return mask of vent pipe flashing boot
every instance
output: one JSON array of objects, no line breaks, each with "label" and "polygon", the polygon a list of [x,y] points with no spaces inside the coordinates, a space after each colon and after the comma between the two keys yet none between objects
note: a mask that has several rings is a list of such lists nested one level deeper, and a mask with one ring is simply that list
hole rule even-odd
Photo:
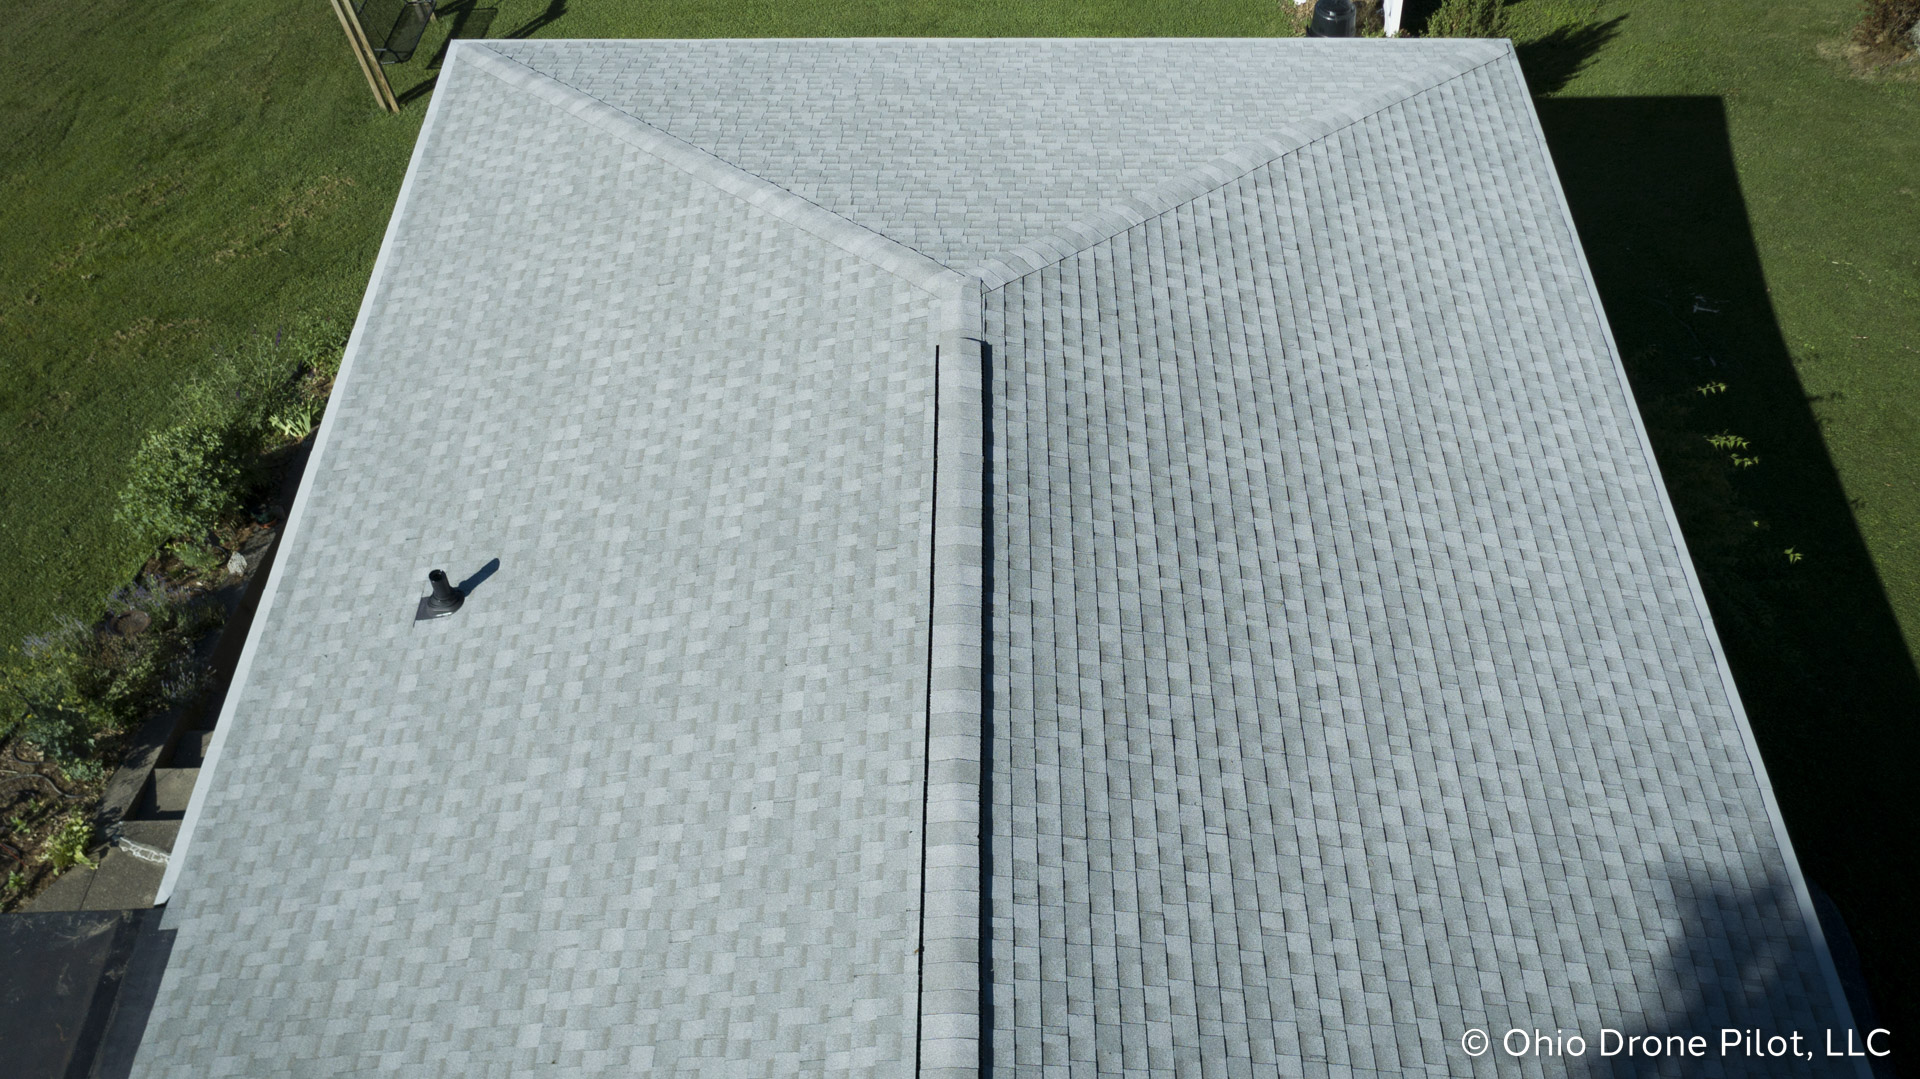
[{"label": "vent pipe flashing boot", "polygon": [[420,599],[416,615],[416,621],[440,618],[450,615],[461,607],[465,598],[461,591],[451,584],[443,570],[435,569],[428,574],[433,593]]},{"label": "vent pipe flashing boot", "polygon": [[1316,0],[1310,23],[1305,36],[1311,38],[1350,38],[1356,36],[1356,10],[1351,0]]}]

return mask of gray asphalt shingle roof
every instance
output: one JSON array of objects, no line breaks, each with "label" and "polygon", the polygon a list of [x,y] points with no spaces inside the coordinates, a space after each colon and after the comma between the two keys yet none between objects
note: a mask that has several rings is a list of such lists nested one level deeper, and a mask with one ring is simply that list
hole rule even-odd
[{"label": "gray asphalt shingle roof", "polygon": [[1466,1028],[1713,1033],[1724,1027],[1815,1029],[1842,1024],[1788,880],[1766,801],[1725,686],[1514,66],[1503,57],[1374,114],[1165,214],[985,295],[992,386],[994,1061],[1002,1074],[1095,1074],[1454,1073],[1468,1068],[1457,1039]]},{"label": "gray asphalt shingle roof", "polygon": [[[1647,449],[1512,52],[1504,42],[1087,41],[461,42],[450,55],[168,885],[173,949],[136,1075],[902,1074],[1129,1075],[1490,1074],[1513,1063],[1460,1051],[1464,1028],[1650,1032],[1843,1027],[1847,1016]],[[411,622],[426,569],[462,576],[495,557],[501,567],[450,620]]]}]

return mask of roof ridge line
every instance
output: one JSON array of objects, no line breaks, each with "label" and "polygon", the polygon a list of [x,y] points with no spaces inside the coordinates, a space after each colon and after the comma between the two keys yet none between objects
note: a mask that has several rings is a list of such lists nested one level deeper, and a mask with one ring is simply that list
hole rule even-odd
[{"label": "roof ridge line", "polygon": [[935,357],[934,456],[926,718],[925,799],[923,804],[920,967],[915,1074],[919,1079],[977,1079],[982,1025],[981,950],[985,927],[983,874],[988,866],[984,848],[986,588],[987,421],[983,291],[977,278],[965,278],[938,318]]},{"label": "roof ridge line", "polygon": [[1507,46],[1492,55],[1458,68],[1448,65],[1436,75],[1432,60],[1386,88],[1331,113],[1291,124],[1274,136],[1253,138],[1194,169],[1095,211],[1034,240],[1023,243],[968,268],[990,291],[1064,260],[1219,189],[1268,164],[1391,107],[1499,61],[1512,49]]},{"label": "roof ridge line", "polygon": [[704,182],[875,265],[939,297],[952,297],[968,278],[920,252],[808,200],[580,90],[478,42],[455,42],[455,52],[469,64],[558,108]]}]

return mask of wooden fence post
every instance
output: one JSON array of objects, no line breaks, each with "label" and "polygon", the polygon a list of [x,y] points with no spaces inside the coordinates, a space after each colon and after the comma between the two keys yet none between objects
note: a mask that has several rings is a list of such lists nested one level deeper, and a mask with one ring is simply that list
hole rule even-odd
[{"label": "wooden fence post", "polygon": [[378,103],[386,112],[399,113],[400,107],[383,70],[349,0],[329,0],[346,34],[349,44]]}]

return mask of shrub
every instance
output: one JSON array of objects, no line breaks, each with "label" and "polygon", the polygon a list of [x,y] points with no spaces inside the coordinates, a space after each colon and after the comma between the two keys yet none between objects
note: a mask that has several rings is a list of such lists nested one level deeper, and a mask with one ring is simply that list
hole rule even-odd
[{"label": "shrub", "polygon": [[1425,29],[1426,37],[1487,38],[1504,36],[1505,19],[1502,0],[1445,0],[1428,19]]},{"label": "shrub", "polygon": [[1895,62],[1912,56],[1920,46],[1920,0],[1868,0],[1863,6],[1862,17],[1853,34],[1854,43],[1869,61],[1882,64]]},{"label": "shrub", "polygon": [[49,634],[29,640],[0,672],[0,737],[17,735],[57,761],[76,760],[94,748],[97,737],[114,726],[107,706],[87,691],[88,643],[91,633],[77,622],[70,622]]},{"label": "shrub", "polygon": [[1356,22],[1356,34],[1362,37],[1377,37],[1384,36],[1385,28],[1384,0],[1355,0]]},{"label": "shrub", "polygon": [[145,541],[158,544],[181,538],[197,540],[239,511],[246,492],[259,481],[259,456],[279,443],[306,437],[319,417],[338,366],[346,333],[339,322],[304,317],[289,331],[254,338],[235,350],[221,354],[181,392],[175,425],[147,437],[134,457],[128,482],[122,490],[117,516]]},{"label": "shrub", "polygon": [[185,700],[201,688],[192,652],[198,638],[220,621],[220,608],[206,602],[188,602],[184,593],[138,584],[118,591],[107,600],[107,626],[135,611],[147,616],[148,627],[131,637],[69,621],[50,633],[26,641],[0,669],[0,740],[15,736],[34,745],[76,779],[97,778],[84,762],[97,757],[101,739],[167,706]]},{"label": "shrub", "polygon": [[116,518],[131,527],[144,541],[161,542],[178,537],[203,535],[239,508],[242,469],[232,438],[212,424],[198,423],[173,427],[147,437],[134,457],[131,477],[121,493]]},{"label": "shrub", "polygon": [[202,577],[210,578],[223,570],[230,556],[221,548],[199,543],[182,541],[171,544],[168,549],[183,566]]}]

